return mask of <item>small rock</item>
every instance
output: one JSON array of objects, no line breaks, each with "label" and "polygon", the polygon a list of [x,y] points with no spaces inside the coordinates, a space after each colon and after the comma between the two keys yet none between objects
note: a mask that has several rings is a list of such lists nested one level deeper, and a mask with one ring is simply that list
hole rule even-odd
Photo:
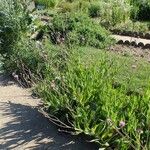
[{"label": "small rock", "polygon": [[41,21],[49,22],[47,21],[51,20],[51,18],[47,16],[42,16],[40,17]]},{"label": "small rock", "polygon": [[7,85],[14,85],[16,83],[13,81],[9,81],[8,80]]},{"label": "small rock", "polygon": [[134,70],[137,66],[136,65],[132,65],[132,67]]},{"label": "small rock", "polygon": [[33,1],[31,2],[30,2],[28,6],[28,10],[32,12],[36,7],[35,6],[35,2]]},{"label": "small rock", "polygon": [[43,34],[43,32],[41,31],[37,31],[31,35],[30,39],[34,40],[38,40],[42,38]]}]

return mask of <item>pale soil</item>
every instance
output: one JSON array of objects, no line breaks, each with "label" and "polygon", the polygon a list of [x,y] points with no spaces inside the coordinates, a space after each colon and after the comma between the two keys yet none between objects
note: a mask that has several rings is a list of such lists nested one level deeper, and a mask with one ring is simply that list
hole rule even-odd
[{"label": "pale soil", "polygon": [[74,137],[68,134],[66,134],[58,132],[57,128],[51,123],[43,115],[38,112],[38,107],[40,103],[40,99],[33,99],[30,95],[32,94],[31,93],[30,89],[24,89],[15,84],[12,83],[14,82],[9,82],[9,84],[14,84],[12,85],[6,85],[4,84],[8,84],[3,81],[8,81],[2,76],[0,76],[0,150],[56,150],[97,150],[98,148],[94,147],[96,146],[85,142],[82,137]]},{"label": "pale soil", "polygon": [[132,56],[137,59],[141,59],[141,58],[149,62],[150,64],[150,49],[144,49],[136,47],[136,48],[132,46],[121,45],[115,44],[117,45],[112,46],[107,50],[112,51],[116,53],[121,55],[125,56],[129,57],[127,56]]},{"label": "pale soil", "polygon": [[132,37],[128,36],[116,35],[112,35],[113,38],[119,41],[119,40],[123,40],[124,42],[127,41],[132,42],[136,42],[137,44],[142,43],[145,45],[148,44],[150,44],[150,39],[145,39]]},{"label": "pale soil", "polygon": [[[120,41],[120,40],[124,42],[127,41],[128,41],[127,43],[129,42],[130,44],[118,44],[111,46],[108,50],[112,51],[118,54],[120,54],[124,56],[134,56],[136,59],[143,58],[149,62],[150,62],[150,39],[145,39],[132,37],[128,36],[116,35],[112,35],[112,36],[116,41]],[[132,46],[131,43],[136,43],[136,46]],[[149,46],[145,48],[144,46],[143,48],[142,45],[149,45]],[[139,43],[141,46],[137,46]]]}]

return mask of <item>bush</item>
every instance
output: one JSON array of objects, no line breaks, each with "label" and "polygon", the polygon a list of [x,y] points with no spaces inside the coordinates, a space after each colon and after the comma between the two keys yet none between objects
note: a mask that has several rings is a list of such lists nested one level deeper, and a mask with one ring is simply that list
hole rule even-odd
[{"label": "bush", "polygon": [[118,0],[114,1],[110,0],[109,2],[103,2],[105,1],[100,2],[100,13],[101,15],[100,20],[102,25],[108,28],[111,27],[112,27],[117,24],[125,22],[130,18],[130,13],[131,7],[126,1],[122,1]]},{"label": "bush", "polygon": [[111,39],[108,32],[98,24],[93,22],[87,15],[82,15],[78,13],[68,13],[66,14],[59,14],[55,16],[54,17],[48,29],[50,32],[51,39],[53,43],[65,43],[70,46],[71,45],[80,45],[85,46],[83,45],[88,45],[99,48],[103,48],[111,43]]},{"label": "bush", "polygon": [[149,5],[147,1],[146,3],[141,4],[139,7],[139,11],[137,16],[139,20],[145,21],[149,21],[150,19],[150,3]]},{"label": "bush", "polygon": [[67,125],[76,130],[76,134],[84,133],[88,135],[94,136],[95,140],[92,140],[99,143],[101,148],[132,149],[137,149],[140,147],[148,147],[149,139],[147,139],[150,133],[149,130],[150,107],[149,106],[149,88],[141,95],[137,95],[133,93],[127,95],[127,87],[122,85],[118,86],[114,86],[114,82],[115,76],[120,66],[117,65],[115,59],[111,59],[106,55],[102,55],[97,60],[91,59],[87,59],[83,62],[80,54],[75,48],[71,54],[66,64],[66,68],[63,72],[59,72],[56,68],[54,77],[47,76],[39,85],[37,89],[38,93],[44,100],[47,108],[50,114],[58,118]]},{"label": "bush", "polygon": [[131,13],[132,18],[143,21],[149,21],[150,19],[150,12],[149,14],[150,10],[150,2],[149,1],[141,0],[133,0],[132,3],[133,7],[133,11]]},{"label": "bush", "polygon": [[0,8],[0,52],[3,56],[6,54],[11,54],[13,47],[17,42],[23,32],[25,32],[27,28],[27,24],[28,24],[30,20],[24,4],[19,0],[5,0],[1,3]]},{"label": "bush", "polygon": [[69,2],[71,1],[64,2],[62,2],[57,6],[59,7],[58,11],[63,13],[70,12],[74,12],[87,13],[89,5],[89,2],[80,0],[76,1]]},{"label": "bush", "polygon": [[94,3],[96,4],[91,4],[89,8],[89,13],[90,17],[100,17],[100,8],[101,10],[99,3]]},{"label": "bush", "polygon": [[53,8],[57,6],[60,0],[35,0],[35,3],[38,5],[42,5],[48,8],[51,7],[49,8]]},{"label": "bush", "polygon": [[30,87],[32,86],[39,81],[43,79],[48,75],[51,75],[52,73],[52,67],[59,67],[58,64],[61,65],[60,68],[63,67],[63,63],[59,64],[59,62],[63,56],[63,52],[62,54],[63,48],[61,47],[55,46],[51,44],[50,44],[48,40],[43,41],[43,43],[30,40],[28,37],[23,37],[23,35],[13,48],[12,51],[11,55],[3,60],[4,65],[3,67],[8,73],[12,73],[18,75],[19,79],[23,85],[23,86]]},{"label": "bush", "polygon": [[121,24],[118,24],[111,29],[118,29],[122,31],[127,31],[138,32],[142,32],[147,33],[149,31],[149,27],[148,23],[145,23],[144,21],[144,23],[136,21],[137,22],[134,22],[130,20],[129,21]]}]

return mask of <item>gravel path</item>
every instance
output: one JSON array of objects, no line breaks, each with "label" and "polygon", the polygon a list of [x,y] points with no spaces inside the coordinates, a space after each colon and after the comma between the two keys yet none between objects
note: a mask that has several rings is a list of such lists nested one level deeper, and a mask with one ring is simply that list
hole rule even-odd
[{"label": "gravel path", "polygon": [[[97,149],[94,145],[87,143],[80,137],[74,137],[70,135],[58,132],[56,126],[55,126],[51,123],[38,112],[37,108],[40,103],[40,99],[34,99],[29,95],[31,94],[29,89],[24,89],[18,86],[11,81],[6,80],[3,76],[0,75],[0,150],[97,150]],[[6,84],[9,83],[9,85]]]}]

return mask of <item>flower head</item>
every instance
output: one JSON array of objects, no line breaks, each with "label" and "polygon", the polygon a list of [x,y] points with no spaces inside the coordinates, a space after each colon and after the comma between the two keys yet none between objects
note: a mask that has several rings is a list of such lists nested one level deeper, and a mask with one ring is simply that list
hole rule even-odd
[{"label": "flower head", "polygon": [[122,128],[126,125],[124,121],[120,121],[119,126]]},{"label": "flower head", "polygon": [[19,76],[13,72],[12,75],[16,81],[17,80],[19,79]]}]

